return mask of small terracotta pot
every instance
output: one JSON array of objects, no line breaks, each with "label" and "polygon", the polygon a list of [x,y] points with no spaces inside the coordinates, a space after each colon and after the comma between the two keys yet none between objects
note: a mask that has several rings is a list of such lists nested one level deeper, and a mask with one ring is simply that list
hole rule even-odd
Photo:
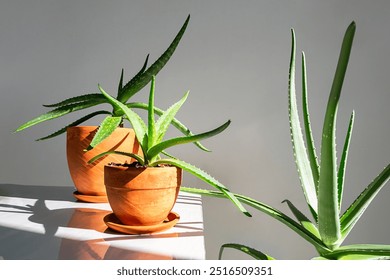
[{"label": "small terracotta pot", "polygon": [[66,145],[68,165],[71,177],[77,190],[81,195],[90,196],[106,196],[106,192],[104,184],[104,166],[108,163],[122,161],[132,162],[131,158],[120,155],[108,155],[98,160],[91,164],[88,164],[88,161],[100,153],[112,150],[125,151],[130,151],[134,153],[139,153],[140,149],[133,130],[128,128],[118,128],[105,140],[93,149],[87,152],[84,151],[89,145],[99,127],[93,126],[77,126],[67,128],[67,141]]},{"label": "small terracotta pot", "polygon": [[106,165],[104,176],[108,200],[115,215],[124,225],[143,226],[148,226],[160,224],[165,220],[175,204],[179,191],[182,179],[182,169],[170,166],[160,167],[130,167],[110,165]]}]

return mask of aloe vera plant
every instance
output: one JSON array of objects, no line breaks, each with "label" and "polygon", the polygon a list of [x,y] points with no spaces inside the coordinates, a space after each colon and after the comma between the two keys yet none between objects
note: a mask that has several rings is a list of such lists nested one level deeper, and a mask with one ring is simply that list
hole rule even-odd
[{"label": "aloe vera plant", "polygon": [[[107,151],[96,156],[88,162],[91,163],[104,156],[110,154],[121,154],[135,159],[140,165],[150,167],[156,167],[160,165],[169,165],[178,167],[202,180],[220,191],[222,195],[228,197],[245,215],[250,216],[248,212],[231,192],[221,183],[201,169],[174,157],[165,152],[166,149],[178,145],[199,141],[217,135],[226,129],[230,124],[230,120],[218,127],[210,131],[198,134],[190,135],[164,140],[164,137],[175,116],[189,95],[189,91],[184,95],[182,99],[163,112],[157,122],[155,119],[155,108],[154,104],[155,84],[155,78],[153,75],[151,83],[148,106],[148,119],[147,124],[143,121],[141,117],[130,108],[121,102],[120,102],[104,91],[104,89],[99,85],[102,96],[113,106],[115,110],[123,110],[127,120],[131,123],[138,141],[140,145],[143,155],[140,155],[124,151]],[[166,158],[162,158],[162,155],[166,155]]]},{"label": "aloe vera plant", "polygon": [[[116,99],[120,102],[125,103],[128,107],[147,110],[147,104],[138,102],[128,102],[134,95],[148,84],[153,76],[157,74],[164,67],[171,57],[176,49],[186,29],[189,22],[190,17],[189,15],[180,30],[164,53],[147,69],[149,54],[147,57],[140,71],[123,86],[124,71],[122,70]],[[103,104],[109,104],[106,99],[99,93],[91,93],[70,98],[54,104],[42,105],[53,109],[23,124],[16,129],[17,132],[46,121],[58,118],[74,112]],[[98,110],[88,114],[57,131],[47,136],[37,139],[42,140],[53,138],[66,132],[67,127],[76,126],[98,115],[107,115],[100,124],[98,130],[90,144],[88,149],[92,149],[109,136],[119,126],[123,125],[123,120],[125,117],[123,110],[114,108],[112,111],[102,110]],[[191,135],[191,131],[175,118],[171,123],[185,135]],[[155,113],[160,115],[164,112],[161,109],[155,108]],[[208,151],[204,146],[197,142],[195,144],[203,150]]]},{"label": "aloe vera plant", "polygon": [[[259,201],[239,194],[234,194],[239,201],[256,209],[270,216],[283,223],[313,245],[319,253],[319,259],[390,259],[390,245],[379,245],[361,244],[342,246],[343,242],[371,202],[390,178],[390,164],[367,186],[345,212],[341,214],[341,209],[344,186],[346,167],[354,121],[354,111],[351,115],[339,165],[337,169],[336,152],[336,118],[341,91],[350,55],[356,26],[353,21],[346,30],[327,106],[323,125],[320,163],[317,156],[311,129],[307,98],[306,62],[304,53],[302,53],[302,92],[303,130],[301,127],[295,89],[295,59],[296,47],[294,30],[292,30],[292,43],[289,76],[289,116],[291,135],[295,160],[299,175],[303,192],[312,218],[307,217],[288,200],[285,201],[295,217],[296,221],[282,212]],[[248,254],[257,259],[271,259],[273,258],[257,250],[241,244],[230,243],[222,246],[220,252],[220,258],[225,248],[233,248]],[[217,197],[224,197],[220,192],[189,188],[183,188],[184,191]]]}]

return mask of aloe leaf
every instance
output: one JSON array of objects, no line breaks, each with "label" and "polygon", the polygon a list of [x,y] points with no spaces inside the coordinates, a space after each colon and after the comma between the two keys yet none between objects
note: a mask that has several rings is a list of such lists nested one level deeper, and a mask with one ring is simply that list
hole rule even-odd
[{"label": "aloe leaf", "polygon": [[338,202],[339,212],[341,208],[343,194],[345,178],[346,166],[348,154],[350,143],[353,127],[354,121],[354,112],[352,112],[349,123],[348,129],[345,140],[344,144],[343,151],[340,161],[340,164],[337,177],[338,179]]},{"label": "aloe leaf", "polygon": [[115,154],[127,156],[135,159],[139,164],[144,165],[144,161],[143,157],[142,157],[138,155],[133,153],[129,153],[120,151],[115,151],[116,150],[112,151],[107,151],[102,153],[95,156],[87,162],[89,163],[87,164],[91,164],[97,160],[107,155],[111,154]]},{"label": "aloe leaf", "polygon": [[210,175],[201,169],[197,167],[183,161],[176,159],[161,159],[153,163],[154,166],[161,164],[167,164],[175,166],[180,168],[188,172],[193,175],[217,189],[225,196],[233,202],[239,210],[247,216],[251,217],[251,215],[243,206],[237,199],[234,194],[231,193],[225,186]]},{"label": "aloe leaf", "polygon": [[63,134],[61,133],[65,133],[68,127],[76,126],[88,120],[97,115],[104,114],[108,114],[108,115],[112,114],[108,111],[96,111],[81,118],[75,121],[61,129],[47,136],[38,139],[35,141],[39,141],[49,139],[57,136]]},{"label": "aloe leaf", "polygon": [[85,101],[67,105],[59,107],[46,113],[39,116],[23,124],[16,129],[15,132],[18,132],[37,124],[53,119],[58,118],[67,114],[94,106],[98,104],[103,103],[101,100],[88,100],[90,101]]},{"label": "aloe leaf", "polygon": [[342,238],[345,239],[356,223],[362,215],[372,201],[385,184],[386,184],[390,177],[390,163],[368,186],[351,205],[344,213],[341,217],[340,220],[342,234]]},{"label": "aloe leaf", "polygon": [[[189,136],[194,135],[187,127],[178,120],[174,118],[171,123],[176,128],[185,135]],[[125,104],[130,108],[141,109],[147,110],[149,106],[145,103],[135,102],[133,103],[129,103]],[[198,142],[194,142],[194,144],[202,150],[207,152],[211,151],[205,147],[200,143]],[[164,113],[164,111],[156,107],[154,107],[155,114],[162,116]]]},{"label": "aloe leaf", "polygon": [[187,98],[189,93],[188,91],[181,100],[177,102],[169,108],[163,113],[159,119],[156,124],[156,128],[158,135],[157,142],[161,142],[163,139],[170,125],[173,121],[175,117],[175,116]]},{"label": "aloe leaf", "polygon": [[95,147],[112,134],[122,121],[122,117],[107,116],[102,122],[99,127],[91,142],[87,148],[87,151],[92,149]]},{"label": "aloe leaf", "polygon": [[317,196],[315,184],[309,159],[306,150],[300,124],[296,97],[295,82],[295,52],[296,48],[295,41],[295,34],[292,28],[292,40],[291,55],[289,71],[289,112],[290,130],[296,164],[301,182],[301,185],[309,208],[315,220],[317,220]]},{"label": "aloe leaf", "polygon": [[118,86],[118,97],[120,93],[121,92],[123,87],[123,82],[124,70],[122,67],[120,79]]},{"label": "aloe leaf", "polygon": [[258,260],[274,260],[274,258],[259,251],[253,248],[249,247],[245,245],[234,243],[228,243],[222,245],[219,252],[219,260],[221,260],[224,249],[228,248],[232,248],[240,251]]},{"label": "aloe leaf", "polygon": [[102,95],[98,93],[90,93],[92,94],[87,94],[74,97],[66,99],[60,102],[52,104],[45,104],[42,106],[47,107],[59,107],[77,103],[82,102],[90,101],[94,101],[95,102],[100,101],[100,103],[104,103],[105,101],[104,97]]},{"label": "aloe leaf", "polygon": [[164,150],[170,147],[182,144],[189,143],[202,140],[211,137],[220,133],[226,129],[230,124],[230,120],[225,123],[217,128],[207,132],[199,134],[188,136],[178,137],[167,140],[155,145],[155,146],[149,148],[147,152],[148,156],[152,158],[160,153]]},{"label": "aloe leaf", "polygon": [[[118,101],[123,93],[123,79],[124,71],[122,68],[122,71],[120,81],[118,88],[117,100],[118,98]],[[142,67],[138,73],[134,76],[134,78],[140,76],[145,70],[146,69],[149,57],[149,54],[148,54]]]},{"label": "aloe leaf", "polygon": [[337,173],[336,150],[336,119],[338,104],[351,50],[356,27],[353,21],[347,29],[344,37],[336,70],[329,98],[324,121],[322,136],[320,174],[318,192],[318,224],[320,233],[323,241],[330,247],[337,247],[341,236],[340,229],[338,198]]},{"label": "aloe leaf", "polygon": [[156,142],[157,135],[154,114],[154,104],[155,84],[155,76],[152,77],[150,92],[149,96],[148,117],[148,145],[146,148],[148,151],[149,147],[153,147]]},{"label": "aloe leaf", "polygon": [[[308,104],[307,91],[307,80],[306,61],[304,52],[302,52],[302,104],[303,116],[307,146],[308,154],[314,182],[315,186],[318,187],[319,175],[319,166],[317,158],[316,151],[312,134]],[[318,189],[315,190],[318,192]]]},{"label": "aloe leaf", "polygon": [[[234,195],[238,200],[244,204],[252,207],[277,220],[285,225],[291,229],[303,238],[314,246],[320,254],[326,253],[330,252],[330,251],[323,242],[312,233],[306,229],[301,225],[282,212],[274,208],[256,200],[239,194],[234,193]],[[216,198],[226,198],[223,193],[216,191],[211,191],[203,189],[185,187],[181,186],[181,191],[197,194],[215,197]]]},{"label": "aloe leaf", "polygon": [[170,58],[174,52],[180,41],[185,31],[189,21],[190,17],[189,15],[185,22],[176,36],[168,48],[149,68],[140,75],[138,75],[133,78],[124,86],[120,96],[118,100],[124,103],[128,101],[131,97],[149,83],[153,76],[157,75],[159,71],[163,68]]},{"label": "aloe leaf", "polygon": [[[147,146],[148,139],[147,130],[148,132],[147,127],[146,125],[139,115],[134,112],[124,104],[123,104],[111,96],[102,89],[99,84],[99,88],[101,92],[107,99],[110,104],[115,108],[117,108],[123,111],[127,117],[133,128],[138,141],[141,145],[140,145],[142,149]],[[146,150],[142,150],[144,154],[146,154]]]},{"label": "aloe leaf", "polygon": [[313,234],[318,238],[321,239],[318,229],[315,224],[314,224],[297,208],[296,208],[292,202],[288,200],[284,200],[283,202],[286,202],[291,211],[298,220],[302,226]]},{"label": "aloe leaf", "polygon": [[341,259],[390,259],[390,245],[366,244],[358,244],[352,245],[342,246],[329,253],[323,255],[328,258]]}]

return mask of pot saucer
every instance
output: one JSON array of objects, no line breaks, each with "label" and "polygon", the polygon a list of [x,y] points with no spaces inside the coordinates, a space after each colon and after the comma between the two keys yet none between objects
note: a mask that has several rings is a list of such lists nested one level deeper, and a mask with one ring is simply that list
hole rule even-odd
[{"label": "pot saucer", "polygon": [[86,202],[99,203],[103,203],[108,202],[107,196],[102,196],[86,195],[82,194],[77,191],[76,190],[73,194],[74,197],[81,201]]},{"label": "pot saucer", "polygon": [[170,212],[164,222],[160,224],[148,226],[136,226],[126,225],[122,224],[118,218],[117,218],[113,212],[105,216],[104,219],[105,224],[111,229],[122,233],[129,234],[146,234],[164,231],[169,229],[176,225],[180,218],[178,214],[174,212]]}]

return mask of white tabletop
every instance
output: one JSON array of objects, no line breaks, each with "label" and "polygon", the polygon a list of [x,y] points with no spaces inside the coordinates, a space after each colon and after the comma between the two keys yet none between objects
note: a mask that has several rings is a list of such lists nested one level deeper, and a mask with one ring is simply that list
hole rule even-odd
[{"label": "white tabletop", "polygon": [[72,194],[74,190],[72,187],[41,186],[0,184],[0,259],[17,259],[21,260],[36,259],[42,260],[59,259],[196,259],[205,259],[202,206],[201,197],[181,192],[173,211],[180,215],[180,220],[176,226],[164,232],[144,235],[128,235],[119,233],[107,228],[103,220],[104,216],[112,212],[108,203],[85,203],[77,201]]}]

